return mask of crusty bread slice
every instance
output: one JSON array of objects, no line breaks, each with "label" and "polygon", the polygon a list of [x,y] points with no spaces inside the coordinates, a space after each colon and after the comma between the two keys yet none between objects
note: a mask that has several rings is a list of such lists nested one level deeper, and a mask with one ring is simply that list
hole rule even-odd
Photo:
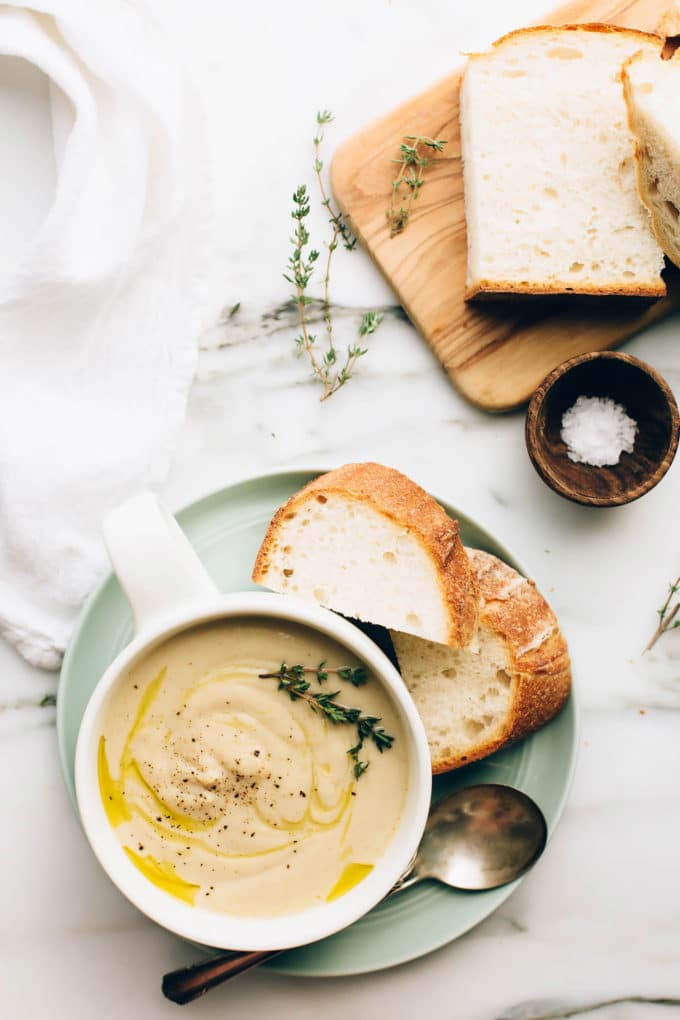
[{"label": "crusty bread slice", "polygon": [[627,125],[619,72],[625,60],[640,49],[651,58],[659,54],[663,41],[658,36],[601,25],[572,25],[560,28],[546,27],[522,30],[501,38],[490,51],[470,56],[461,88],[460,111],[468,249],[467,299],[512,293],[546,294],[561,293],[663,296],[666,288],[661,276],[663,257],[636,189],[632,140]]},{"label": "crusty bread slice", "polygon": [[397,632],[391,635],[403,678],[423,719],[430,746],[434,774],[446,772],[484,757],[544,725],[563,707],[570,689],[571,677],[568,650],[553,611],[532,583],[493,555],[477,550],[467,550],[478,577],[481,597],[478,650],[453,649]]},{"label": "crusty bread slice", "polygon": [[453,646],[468,645],[476,629],[479,599],[476,578],[460,539],[457,523],[421,488],[400,472],[376,463],[349,464],[316,478],[288,501],[273,518],[256,559],[252,580],[275,590],[311,599],[348,616]]},{"label": "crusty bread slice", "polygon": [[680,108],[677,103],[680,92],[680,50],[669,60],[663,60],[656,54],[641,50],[626,62],[622,71],[624,94],[628,111],[629,125],[635,139],[635,159],[639,194],[650,212],[652,225],[659,243],[667,255],[676,265],[680,266]]}]

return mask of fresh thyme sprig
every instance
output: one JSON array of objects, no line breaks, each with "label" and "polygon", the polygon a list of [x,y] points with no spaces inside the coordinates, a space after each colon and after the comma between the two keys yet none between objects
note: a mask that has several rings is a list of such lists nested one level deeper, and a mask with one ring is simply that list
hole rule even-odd
[{"label": "fresh thyme sprig", "polygon": [[316,336],[309,333],[305,309],[312,299],[307,296],[306,290],[313,273],[314,266],[319,257],[319,252],[313,248],[306,255],[306,248],[309,242],[309,235],[304,222],[310,211],[309,200],[306,185],[300,185],[293,194],[293,209],[291,215],[296,224],[294,235],[292,239],[293,251],[288,260],[289,273],[283,277],[295,287],[293,298],[298,307],[301,332],[295,339],[299,353],[306,352],[309,356],[314,374],[323,380],[323,370],[317,359],[315,350]]},{"label": "fresh thyme sprig", "polygon": [[[424,171],[433,162],[434,154],[442,152],[447,142],[425,136],[410,135],[405,137],[400,146],[400,157],[393,161],[400,166],[399,172],[393,181],[389,206],[386,214],[392,238],[402,232],[409,222],[413,204],[416,200],[424,183]],[[424,150],[428,150],[432,155],[426,155]]]},{"label": "fresh thyme sprig", "polygon": [[659,618],[657,627],[644,651],[649,651],[656,643],[663,634],[680,626],[680,621],[677,617],[680,610],[680,599],[676,599],[675,603],[672,606],[673,599],[680,590],[680,575],[669,587],[668,595],[662,607],[656,611]]},{"label": "fresh thyme sprig", "polygon": [[318,249],[308,248],[310,240],[305,221],[310,211],[310,202],[306,185],[302,185],[293,193],[293,209],[291,215],[296,225],[291,241],[294,249],[288,260],[288,270],[283,276],[294,288],[292,299],[298,308],[300,332],[295,339],[298,355],[306,354],[309,358],[313,376],[322,384],[323,390],[320,400],[324,401],[349,381],[359,358],[363,357],[368,351],[360,342],[375,332],[384,316],[372,310],[364,314],[359,325],[357,342],[348,345],[344,363],[340,364],[334,338],[330,296],[330,276],[334,253],[340,244],[348,251],[354,250],[357,242],[343,216],[333,205],[327,192],[322,173],[324,166],[321,156],[321,147],[324,137],[324,127],[334,119],[331,111],[323,110],[316,114],[316,132],[313,139],[314,157],[313,167],[321,198],[321,204],[328,214],[332,234],[327,249],[323,280],[323,315],[325,327],[325,350],[318,343],[318,337],[310,332],[306,309],[313,300],[307,292],[319,255]]},{"label": "fresh thyme sprig", "polygon": [[309,674],[315,675],[320,685],[324,683],[330,674],[334,674],[356,686],[360,686],[367,682],[367,671],[362,667],[329,668],[324,661],[317,668],[300,665],[288,666],[284,661],[277,672],[259,674],[260,678],[278,680],[278,690],[284,690],[292,700],[305,700],[314,712],[322,714],[333,724],[347,724],[356,726],[358,740],[347,752],[353,762],[353,773],[357,781],[368,767],[370,763],[359,758],[365,741],[370,739],[381,753],[393,746],[394,738],[379,725],[381,718],[363,714],[360,708],[346,706],[335,700],[341,691],[310,690],[311,684],[305,677]]}]

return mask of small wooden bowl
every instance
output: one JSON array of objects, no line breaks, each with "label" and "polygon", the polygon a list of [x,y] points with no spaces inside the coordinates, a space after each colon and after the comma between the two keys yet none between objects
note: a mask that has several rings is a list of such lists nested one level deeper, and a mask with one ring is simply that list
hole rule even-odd
[{"label": "small wooden bowl", "polygon": [[[633,501],[651,490],[666,473],[676,453],[680,423],[677,404],[668,384],[651,366],[627,354],[609,351],[585,353],[565,361],[544,379],[531,400],[526,417],[526,442],[528,453],[537,472],[552,489],[569,500],[585,505],[599,507],[620,505]],[[563,415],[581,395],[609,398],[622,405],[638,426],[633,453],[621,453],[618,465],[597,467],[571,461],[560,433]]]}]

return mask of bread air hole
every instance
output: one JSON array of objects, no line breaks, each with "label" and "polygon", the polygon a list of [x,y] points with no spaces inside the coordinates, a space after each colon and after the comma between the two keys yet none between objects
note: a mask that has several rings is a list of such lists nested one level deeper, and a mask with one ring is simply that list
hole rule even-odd
[{"label": "bread air hole", "polygon": [[543,188],[543,193],[547,196],[551,198],[557,199],[559,196],[557,191],[554,187],[547,186]]},{"label": "bread air hole", "polygon": [[325,588],[317,587],[313,589],[313,595],[316,600],[321,603],[324,603],[328,601],[328,593]]},{"label": "bread air hole", "polygon": [[575,273],[581,272],[584,268],[584,264],[579,262],[573,262],[570,267],[570,272]]},{"label": "bread air hole", "polygon": [[665,206],[668,212],[676,219],[680,216],[680,212],[674,203],[669,200],[665,200]]},{"label": "bread air hole", "polygon": [[576,47],[564,46],[556,46],[547,51],[547,56],[552,59],[568,60],[581,59],[583,56],[583,52]]},{"label": "bread air hole", "polygon": [[421,623],[420,617],[414,612],[409,612],[406,617],[406,622],[411,626],[415,626],[420,627]]},{"label": "bread air hole", "polygon": [[476,720],[466,718],[463,729],[466,737],[473,738],[477,737],[485,728],[484,724]]},{"label": "bread air hole", "polygon": [[653,195],[657,193],[659,189],[658,188],[659,181],[658,178],[654,178],[649,184],[649,193]]},{"label": "bread air hole", "polygon": [[639,91],[643,94],[650,94],[653,90],[653,84],[650,82],[644,82],[639,85]]},{"label": "bread air hole", "polygon": [[511,679],[509,675],[506,671],[501,669],[497,671],[496,677],[496,681],[500,688],[507,690],[511,684]]},{"label": "bread air hole", "polygon": [[284,567],[283,572],[284,577],[289,578],[294,575],[294,569],[290,568],[285,568]]},{"label": "bread air hole", "polygon": [[327,497],[321,494],[320,494],[316,496],[316,499],[318,503],[323,504],[327,503]]},{"label": "bread air hole", "polygon": [[383,553],[382,559],[388,562],[396,562],[396,554],[392,551],[388,550]]},{"label": "bread air hole", "polygon": [[457,671],[454,667],[450,667],[442,670],[442,675],[448,679],[454,679],[457,675]]}]

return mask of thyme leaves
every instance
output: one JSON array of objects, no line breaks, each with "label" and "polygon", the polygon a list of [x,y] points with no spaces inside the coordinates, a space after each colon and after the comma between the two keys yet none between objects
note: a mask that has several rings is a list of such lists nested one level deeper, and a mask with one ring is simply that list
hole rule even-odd
[{"label": "thyme leaves", "polygon": [[322,715],[331,723],[355,726],[358,740],[346,751],[353,763],[353,776],[358,780],[368,768],[370,763],[360,757],[365,741],[371,741],[381,754],[392,747],[395,738],[380,727],[381,718],[364,714],[360,708],[348,706],[337,700],[340,690],[327,691],[320,687],[313,691],[307,676],[314,675],[319,685],[325,683],[331,674],[357,687],[366,683],[368,676],[366,669],[362,667],[329,668],[324,661],[317,667],[311,667],[300,664],[289,666],[284,662],[276,672],[258,674],[261,679],[273,679],[278,681],[278,689],[285,692],[294,701],[299,699],[305,701],[314,712]]}]

